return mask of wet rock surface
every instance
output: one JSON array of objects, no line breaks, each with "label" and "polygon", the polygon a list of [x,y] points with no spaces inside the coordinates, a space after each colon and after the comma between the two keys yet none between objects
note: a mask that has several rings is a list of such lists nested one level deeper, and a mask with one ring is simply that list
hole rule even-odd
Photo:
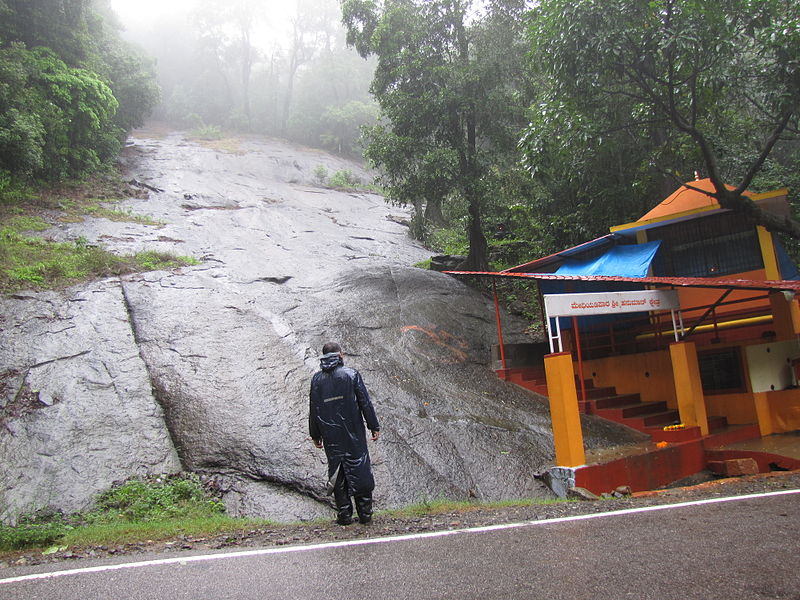
[{"label": "wet rock surface", "polygon": [[[11,523],[18,515],[44,508],[73,512],[87,507],[96,493],[129,476],[191,470],[213,477],[231,514],[282,520],[315,519],[329,514],[328,499],[324,494],[325,455],[311,446],[307,434],[307,387],[324,341],[341,341],[348,364],[361,370],[382,422],[383,436],[371,449],[377,483],[376,505],[386,508],[438,497],[496,499],[552,496],[532,475],[553,462],[549,413],[543,400],[497,379],[491,369],[491,348],[495,338],[493,306],[487,298],[446,275],[412,267],[431,254],[408,237],[404,213],[374,194],[327,190],[315,184],[317,167],[369,177],[356,165],[320,153],[269,140],[243,140],[235,150],[221,151],[191,143],[176,133],[159,139],[140,132],[123,157],[131,180],[147,191],[118,207],[163,222],[159,227],[89,218],[45,233],[61,241],[81,237],[117,252],[156,250],[197,257],[202,264],[175,272],[152,272],[86,284],[61,292],[26,292],[0,300],[0,445],[0,519]],[[640,438],[631,430],[586,417],[583,434],[588,448],[611,446]],[[524,341],[525,323],[505,316],[507,341]]]}]

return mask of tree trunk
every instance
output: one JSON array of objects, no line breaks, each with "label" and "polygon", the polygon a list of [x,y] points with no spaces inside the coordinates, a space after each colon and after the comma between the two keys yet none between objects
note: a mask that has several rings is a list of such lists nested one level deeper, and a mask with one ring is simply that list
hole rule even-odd
[{"label": "tree trunk", "polygon": [[[477,184],[480,178],[477,157],[477,119],[474,99],[477,91],[474,81],[468,79],[464,90],[467,101],[462,116],[458,121],[463,123],[464,131],[459,133],[459,145],[464,144],[459,151],[460,173],[464,185],[463,189],[465,198],[468,202],[469,221],[467,230],[469,242],[469,252],[463,266],[465,270],[488,271],[488,245],[482,229],[480,193]],[[453,22],[458,46],[458,59],[464,75],[469,76],[469,43],[464,23],[465,15],[465,8],[460,1],[454,1],[451,7],[453,11]]]},{"label": "tree trunk", "polygon": [[482,222],[480,208],[480,201],[479,196],[470,184],[467,192],[469,203],[469,221],[467,230],[469,242],[469,252],[466,260],[461,267],[465,270],[476,271],[488,271],[488,245],[482,229]]},{"label": "tree trunk", "polygon": [[429,198],[426,203],[425,212],[425,219],[429,222],[438,227],[445,227],[447,224],[442,212],[442,202],[440,197],[436,197],[434,198]]},{"label": "tree trunk", "polygon": [[244,116],[246,120],[248,131],[252,131],[250,96],[250,83],[253,59],[252,53],[253,50],[250,41],[250,23],[248,22],[246,27],[243,26],[241,31],[242,53],[242,71],[241,71],[243,100],[242,107]]}]

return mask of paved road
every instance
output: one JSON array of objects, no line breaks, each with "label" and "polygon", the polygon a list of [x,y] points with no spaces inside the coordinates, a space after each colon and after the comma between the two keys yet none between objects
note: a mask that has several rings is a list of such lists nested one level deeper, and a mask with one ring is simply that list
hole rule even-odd
[{"label": "paved road", "polygon": [[299,599],[368,598],[372,599],[513,598],[581,599],[585,598],[722,599],[800,598],[800,489],[771,494],[647,508],[579,517],[452,532],[299,547],[285,547],[229,554],[182,556],[130,565],[100,566],[95,571],[75,570],[38,579],[0,579],[0,598],[33,600],[104,599]]}]

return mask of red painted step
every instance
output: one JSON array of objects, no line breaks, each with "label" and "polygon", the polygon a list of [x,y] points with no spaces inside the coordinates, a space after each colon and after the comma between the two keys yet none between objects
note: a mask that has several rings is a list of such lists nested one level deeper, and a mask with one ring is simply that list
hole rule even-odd
[{"label": "red painted step", "polygon": [[616,408],[624,406],[628,406],[634,404],[642,404],[641,399],[639,394],[625,394],[621,395],[611,395],[593,399],[592,404],[596,410],[600,410],[610,408]]}]

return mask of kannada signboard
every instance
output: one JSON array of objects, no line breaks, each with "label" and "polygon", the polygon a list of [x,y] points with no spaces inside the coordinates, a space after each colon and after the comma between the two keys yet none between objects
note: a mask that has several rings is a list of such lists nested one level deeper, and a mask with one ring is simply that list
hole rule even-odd
[{"label": "kannada signboard", "polygon": [[559,294],[549,294],[544,296],[545,310],[548,317],[579,316],[606,314],[616,314],[662,310],[675,310],[680,309],[678,295],[675,290],[639,290],[632,291],[589,293]]}]

